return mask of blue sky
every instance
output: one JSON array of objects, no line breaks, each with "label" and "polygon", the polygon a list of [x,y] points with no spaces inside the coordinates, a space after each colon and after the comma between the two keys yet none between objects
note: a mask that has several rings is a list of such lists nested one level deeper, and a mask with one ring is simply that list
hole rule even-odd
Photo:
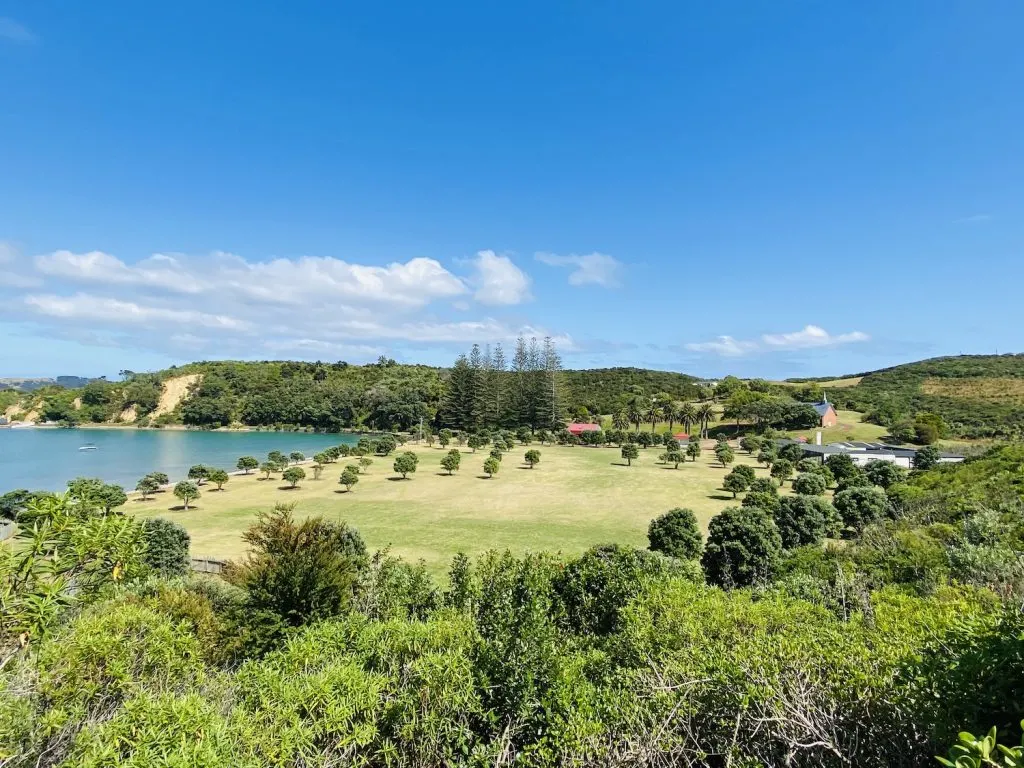
[{"label": "blue sky", "polygon": [[106,374],[220,357],[369,360],[381,354],[412,362],[446,363],[472,342],[507,342],[520,332],[554,335],[570,366],[641,365],[711,375],[801,376],[851,373],[938,354],[1020,351],[1024,270],[1024,47],[1020,43],[1024,6],[1018,2],[720,2],[321,3],[317,2],[23,3],[0,2],[0,375]]}]

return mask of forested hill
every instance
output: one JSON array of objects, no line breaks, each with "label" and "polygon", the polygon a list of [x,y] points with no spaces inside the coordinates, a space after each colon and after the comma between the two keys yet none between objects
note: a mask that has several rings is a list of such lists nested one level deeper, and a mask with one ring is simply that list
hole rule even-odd
[{"label": "forested hill", "polygon": [[1024,354],[1006,355],[961,355],[954,357],[938,357],[867,373],[856,386],[828,391],[829,397],[838,405],[869,413],[871,419],[887,426],[922,412],[937,414],[948,423],[952,433],[961,437],[1017,437],[1024,433]]}]

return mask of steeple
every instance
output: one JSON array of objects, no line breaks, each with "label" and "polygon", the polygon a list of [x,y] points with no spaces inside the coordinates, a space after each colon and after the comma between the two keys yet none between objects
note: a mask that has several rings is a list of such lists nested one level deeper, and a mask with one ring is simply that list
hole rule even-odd
[{"label": "steeple", "polygon": [[827,395],[823,390],[823,396],[822,400],[823,404],[828,404]]}]

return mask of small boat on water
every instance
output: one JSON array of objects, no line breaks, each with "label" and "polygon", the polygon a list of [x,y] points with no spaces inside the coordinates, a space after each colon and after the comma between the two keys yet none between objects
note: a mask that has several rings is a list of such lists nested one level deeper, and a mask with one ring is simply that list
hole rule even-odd
[{"label": "small boat on water", "polygon": [[96,450],[99,448],[95,445],[90,443],[79,447],[78,451],[85,451]]}]

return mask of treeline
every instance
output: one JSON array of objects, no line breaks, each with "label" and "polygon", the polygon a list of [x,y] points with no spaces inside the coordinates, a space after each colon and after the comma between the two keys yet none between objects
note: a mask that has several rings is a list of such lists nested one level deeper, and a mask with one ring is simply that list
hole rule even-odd
[{"label": "treeline", "polygon": [[[651,521],[648,551],[610,544],[573,557],[492,552],[474,560],[457,555],[443,584],[423,568],[368,549],[358,531],[341,523],[297,515],[286,506],[260,516],[245,536],[251,554],[227,568],[224,581],[188,576],[188,535],[173,521],[138,521],[94,504],[95,483],[77,483],[67,496],[28,499],[19,546],[4,548],[0,564],[0,752],[6,765],[144,766],[449,765],[661,765],[926,766],[965,730],[980,734],[997,725],[1006,744],[1019,741],[1024,689],[1020,487],[1024,449],[1011,445],[971,462],[907,474],[892,466],[860,469],[838,456],[804,471],[838,484],[847,539],[840,547],[820,543],[831,504],[805,480],[796,494],[781,495],[762,477],[740,505],[713,519],[706,542],[692,513],[676,509]],[[788,460],[767,441],[754,442],[775,468]]]}]

